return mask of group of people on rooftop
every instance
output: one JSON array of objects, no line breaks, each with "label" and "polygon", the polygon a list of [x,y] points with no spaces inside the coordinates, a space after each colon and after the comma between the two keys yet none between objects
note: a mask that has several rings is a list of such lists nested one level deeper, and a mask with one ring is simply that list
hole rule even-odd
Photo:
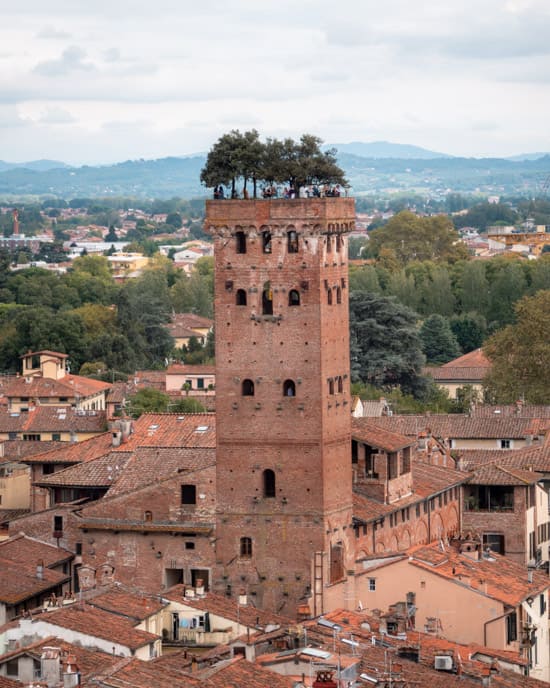
[{"label": "group of people on rooftop", "polygon": [[[261,190],[262,199],[278,199],[310,198],[339,197],[345,194],[339,184],[333,185],[310,185],[301,187],[297,196],[295,188],[291,186],[284,187],[281,185],[265,185]],[[245,187],[241,193],[236,189],[231,193],[226,196],[224,188],[221,184],[214,188],[213,196],[215,200],[222,200],[226,198],[239,199],[249,199],[250,195]]]}]

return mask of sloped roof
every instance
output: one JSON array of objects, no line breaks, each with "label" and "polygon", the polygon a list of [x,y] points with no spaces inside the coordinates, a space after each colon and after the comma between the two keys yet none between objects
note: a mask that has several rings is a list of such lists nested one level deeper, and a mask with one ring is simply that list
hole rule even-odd
[{"label": "sloped roof", "polygon": [[407,550],[409,565],[417,566],[457,584],[465,585],[506,605],[516,607],[526,598],[545,592],[550,586],[548,576],[537,571],[533,571],[533,582],[529,583],[525,566],[491,551],[490,559],[483,556],[478,560],[474,560],[470,557],[457,551],[454,547],[435,542],[427,545],[418,545]]},{"label": "sloped roof", "polygon": [[168,604],[164,602],[161,602],[157,596],[148,595],[144,593],[129,592],[121,587],[112,587],[112,588],[100,594],[88,599],[88,604],[99,609],[125,617],[136,624],[163,610]]},{"label": "sloped roof", "polygon": [[445,366],[425,366],[423,369],[424,374],[430,375],[435,381],[444,382],[444,381],[451,382],[476,383],[481,382],[485,377],[487,373],[487,368],[476,368],[458,367],[454,368]]},{"label": "sloped roof", "polygon": [[4,440],[2,444],[4,460],[19,460],[25,463],[29,463],[34,455],[43,453],[53,449],[61,449],[67,442],[53,441],[30,442],[25,440]]},{"label": "sloped roof", "polygon": [[363,418],[352,418],[352,437],[372,447],[382,449],[387,452],[395,452],[399,450],[412,445],[415,440],[387,429],[381,429],[378,425],[371,423],[369,418],[361,417]]},{"label": "sloped roof", "polygon": [[134,422],[133,431],[124,447],[134,448],[139,447],[159,447],[216,448],[216,438],[215,434],[216,422],[215,414],[209,413],[184,413],[180,414],[158,413],[146,413]]},{"label": "sloped roof", "polygon": [[110,452],[104,455],[64,469],[42,477],[33,484],[48,487],[58,486],[71,487],[90,487],[107,488],[114,484],[121,474],[130,457],[129,453],[125,454],[121,452]]},{"label": "sloped roof", "polygon": [[123,645],[134,650],[157,640],[160,636],[134,628],[133,623],[122,617],[84,603],[80,603],[50,611],[44,620],[53,625],[61,627]]},{"label": "sloped roof", "polygon": [[482,450],[478,449],[466,450],[464,449],[456,450],[457,455],[462,461],[466,468],[471,470],[483,465],[495,463],[502,466],[533,470],[539,473],[550,473],[550,444],[537,444],[515,450]]},{"label": "sloped roof", "polygon": [[204,375],[215,375],[216,370],[214,365],[200,365],[172,364],[166,370],[166,375]]},{"label": "sloped roof", "polygon": [[182,669],[178,671],[174,666],[163,667],[162,658],[152,661],[144,661],[133,658],[128,658],[121,660],[109,671],[102,672],[100,685],[109,688],[149,688],[153,687],[158,688],[213,688],[211,684],[205,682]]},{"label": "sloped roof", "polygon": [[17,563],[26,564],[30,566],[36,566],[39,561],[43,562],[44,566],[49,568],[73,558],[73,553],[67,550],[26,535],[21,533],[4,540],[0,541],[0,557]]},{"label": "sloped roof", "polygon": [[67,374],[59,379],[46,378],[40,375],[33,375],[29,377],[19,377],[14,380],[5,388],[4,393],[7,398],[67,397],[68,398],[92,396],[102,391],[107,391],[111,385],[104,382],[81,376]]},{"label": "sloped roof", "polygon": [[521,486],[526,486],[534,484],[541,480],[541,475],[535,472],[511,467],[506,468],[502,465],[491,464],[484,465],[476,469],[473,475],[468,480],[469,484],[484,485]]},{"label": "sloped roof", "polygon": [[70,407],[46,406],[37,406],[32,410],[18,413],[0,409],[0,432],[26,432],[30,433],[41,432],[67,432],[71,431],[85,433],[92,432],[104,432],[106,427],[106,415],[105,411],[80,412]]},{"label": "sloped roof", "polygon": [[448,368],[473,368],[478,367],[487,368],[491,368],[492,364],[490,360],[486,356],[481,348],[478,348],[446,363],[441,367]]},{"label": "sloped roof", "polygon": [[32,563],[24,563],[0,557],[0,579],[2,583],[0,587],[0,602],[12,605],[19,603],[55,588],[64,582],[70,580],[70,576],[58,571],[43,567],[41,577],[37,577],[37,568],[38,560]]},{"label": "sloped roof", "polygon": [[[60,463],[64,464],[79,463],[89,461],[104,455],[113,449],[112,444],[112,436],[110,432],[105,432],[83,441],[79,442],[66,442],[56,443],[55,448],[44,451],[25,458],[25,463],[31,464],[36,463],[40,464],[45,463]],[[40,443],[25,442],[28,444],[37,444],[39,449],[42,444],[51,444],[39,442]]]}]

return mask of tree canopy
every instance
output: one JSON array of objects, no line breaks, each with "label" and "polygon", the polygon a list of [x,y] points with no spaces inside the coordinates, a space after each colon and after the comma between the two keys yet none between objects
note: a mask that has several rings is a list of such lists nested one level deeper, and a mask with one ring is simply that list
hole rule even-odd
[{"label": "tree canopy", "polygon": [[521,398],[531,404],[550,404],[550,320],[548,316],[550,312],[550,290],[545,290],[519,300],[515,306],[516,322],[495,333],[484,345],[484,350],[492,363],[492,369],[486,380],[486,389],[496,403],[511,403]]},{"label": "tree canopy", "polygon": [[303,134],[298,142],[290,138],[283,139],[269,138],[264,144],[260,141],[258,132],[254,129],[243,133],[235,129],[219,138],[209,152],[200,176],[201,182],[208,187],[215,187],[219,185],[231,185],[231,195],[235,196],[237,180],[242,180],[244,191],[249,180],[253,182],[253,198],[257,196],[257,181],[288,184],[298,195],[301,187],[310,184],[347,184],[343,171],[336,162],[336,153],[335,149],[321,150],[322,140],[310,134]]}]

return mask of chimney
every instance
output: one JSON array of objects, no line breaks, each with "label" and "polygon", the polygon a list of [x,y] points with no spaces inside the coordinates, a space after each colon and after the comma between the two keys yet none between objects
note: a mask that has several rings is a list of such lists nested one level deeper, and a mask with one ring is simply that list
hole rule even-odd
[{"label": "chimney", "polygon": [[42,560],[41,560],[37,563],[36,570],[36,578],[40,580],[43,580],[44,575],[44,564]]},{"label": "chimney", "polygon": [[241,606],[247,606],[247,595],[245,590],[241,590],[239,594],[238,601],[238,605]]},{"label": "chimney", "polygon": [[63,688],[77,688],[81,682],[81,675],[74,655],[70,654],[66,658],[63,669]]},{"label": "chimney", "polygon": [[16,235],[15,236],[19,235],[19,226],[18,213],[18,209],[14,208],[12,212],[13,222],[13,235]]},{"label": "chimney", "polygon": [[197,596],[200,596],[198,597],[204,596],[205,592],[204,586],[203,579],[197,577],[196,582],[195,591]]},{"label": "chimney", "polygon": [[56,647],[44,647],[41,657],[41,679],[47,684],[48,688],[54,688],[58,686],[61,676],[61,661],[60,657],[61,653],[60,649]]}]

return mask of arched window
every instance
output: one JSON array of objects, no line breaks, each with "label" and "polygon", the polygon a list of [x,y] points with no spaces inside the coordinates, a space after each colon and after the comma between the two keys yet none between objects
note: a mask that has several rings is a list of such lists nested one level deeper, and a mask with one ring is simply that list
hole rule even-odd
[{"label": "arched window", "polygon": [[327,236],[327,253],[331,253],[332,251],[332,238],[331,236]]},{"label": "arched window", "polygon": [[339,252],[341,251],[342,247],[342,239],[340,234],[336,235],[336,251]]},{"label": "arched window", "polygon": [[262,295],[262,315],[273,315],[273,296],[271,286],[269,281],[264,283],[264,287]]},{"label": "arched window", "polygon": [[328,305],[332,305],[333,301],[332,289],[330,287],[327,292],[327,301]]},{"label": "arched window", "polygon": [[254,396],[254,382],[250,379],[246,379],[242,381],[242,395],[245,396]]},{"label": "arched window", "polygon": [[287,234],[287,247],[288,253],[298,253],[298,236],[296,230],[290,230]]},{"label": "arched window", "polygon": [[334,381],[333,379],[329,379],[328,382],[328,391],[329,395],[333,395],[334,393]]},{"label": "arched window", "polygon": [[247,252],[246,241],[246,236],[243,231],[239,231],[235,233],[236,247],[236,254],[244,254]]},{"label": "arched window", "polygon": [[337,304],[341,304],[342,302],[342,295],[341,288],[339,287],[337,287],[336,292],[336,300]]},{"label": "arched window", "polygon": [[296,396],[296,388],[295,383],[292,379],[288,379],[284,381],[283,388],[283,395],[286,397],[292,397]]},{"label": "arched window", "polygon": [[240,558],[252,558],[252,539],[249,537],[242,537],[240,540]]},{"label": "arched window", "polygon": [[266,498],[274,498],[276,495],[276,485],[275,472],[271,469],[267,469],[263,471],[263,496]]},{"label": "arched window", "polygon": [[337,385],[338,393],[343,393],[343,379],[340,375],[337,380]]},{"label": "arched window", "polygon": [[263,253],[271,253],[272,251],[272,239],[271,234],[269,231],[265,231],[263,232],[262,233],[262,243]]},{"label": "arched window", "polygon": [[236,293],[236,305],[239,306],[246,306],[247,304],[247,295],[245,290],[243,289],[238,289]]},{"label": "arched window", "polygon": [[145,511],[144,516],[144,521],[147,522],[152,522],[153,518],[153,516],[152,511]]},{"label": "arched window", "polygon": [[296,290],[290,290],[289,295],[288,302],[289,306],[299,306],[300,304],[300,295],[298,291]]}]

